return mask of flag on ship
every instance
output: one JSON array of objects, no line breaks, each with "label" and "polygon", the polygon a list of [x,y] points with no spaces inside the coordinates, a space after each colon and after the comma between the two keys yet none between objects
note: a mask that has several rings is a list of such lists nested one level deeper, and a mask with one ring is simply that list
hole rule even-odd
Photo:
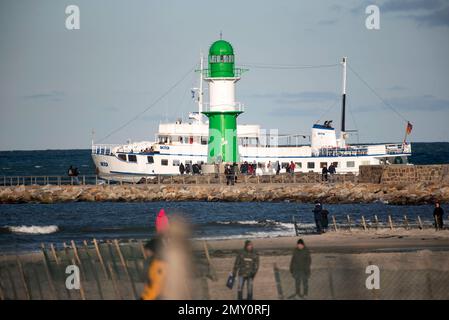
[{"label": "flag on ship", "polygon": [[413,127],[413,126],[409,121],[407,122],[406,133],[408,135],[410,135],[412,131]]}]

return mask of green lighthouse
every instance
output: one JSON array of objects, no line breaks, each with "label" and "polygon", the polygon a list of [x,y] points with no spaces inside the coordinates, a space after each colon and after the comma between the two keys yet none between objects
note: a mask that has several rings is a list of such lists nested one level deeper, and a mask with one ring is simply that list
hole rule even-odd
[{"label": "green lighthouse", "polygon": [[233,47],[229,42],[220,39],[212,44],[209,50],[208,62],[209,66],[205,73],[205,79],[209,84],[209,103],[205,105],[203,113],[209,118],[208,163],[231,163],[239,161],[238,143],[237,134],[237,118],[239,114],[243,113],[243,106],[235,101],[235,84],[240,78],[242,70],[235,68],[234,63],[235,59]]}]

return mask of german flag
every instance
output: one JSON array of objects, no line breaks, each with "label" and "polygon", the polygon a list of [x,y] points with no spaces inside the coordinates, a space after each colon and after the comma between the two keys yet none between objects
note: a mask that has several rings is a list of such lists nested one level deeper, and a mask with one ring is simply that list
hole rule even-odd
[{"label": "german flag", "polygon": [[406,128],[406,134],[409,135],[411,134],[413,127],[413,126],[408,120]]}]

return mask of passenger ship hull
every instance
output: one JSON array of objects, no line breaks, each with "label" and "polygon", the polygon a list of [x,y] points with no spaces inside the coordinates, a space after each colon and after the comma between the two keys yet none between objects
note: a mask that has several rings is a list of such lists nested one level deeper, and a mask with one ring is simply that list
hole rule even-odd
[{"label": "passenger ship hull", "polygon": [[[285,166],[291,162],[295,162],[295,172],[314,172],[321,173],[324,163],[328,166],[332,163],[337,165],[337,173],[349,173],[358,174],[360,165],[369,165],[407,163],[407,157],[411,154],[410,145],[385,145],[369,145],[363,148],[334,151],[330,150],[322,156],[312,156],[310,146],[292,147],[251,147],[239,146],[240,156],[240,162],[256,163],[260,169],[256,174],[275,174],[274,165],[278,160],[282,168],[281,173],[286,171]],[[202,164],[207,162],[207,145],[153,145],[155,149],[151,152],[122,152],[116,153],[108,152],[108,147],[93,146],[92,157],[100,177],[107,179],[133,182],[137,182],[143,177],[149,177],[157,175],[179,175],[179,163]],[[341,156],[332,156],[336,152],[342,152]],[[271,161],[271,169],[267,166]],[[356,150],[365,150],[363,152]]]}]

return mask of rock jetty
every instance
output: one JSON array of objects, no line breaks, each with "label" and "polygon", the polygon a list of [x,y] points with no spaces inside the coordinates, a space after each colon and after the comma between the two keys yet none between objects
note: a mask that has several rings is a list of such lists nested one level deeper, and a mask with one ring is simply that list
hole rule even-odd
[{"label": "rock jetty", "polygon": [[328,203],[369,203],[379,201],[394,204],[418,204],[431,203],[437,199],[442,202],[449,203],[449,183],[420,182],[416,183],[390,183],[386,184],[345,182],[341,183],[272,183],[250,184],[241,183],[233,186],[227,186],[223,184],[173,184],[99,185],[59,186],[52,185],[40,186],[18,186],[0,187],[0,203],[55,203],[81,201],[90,202],[108,202],[165,201],[239,201],[243,202],[258,201],[287,201],[307,203],[320,199]]}]

